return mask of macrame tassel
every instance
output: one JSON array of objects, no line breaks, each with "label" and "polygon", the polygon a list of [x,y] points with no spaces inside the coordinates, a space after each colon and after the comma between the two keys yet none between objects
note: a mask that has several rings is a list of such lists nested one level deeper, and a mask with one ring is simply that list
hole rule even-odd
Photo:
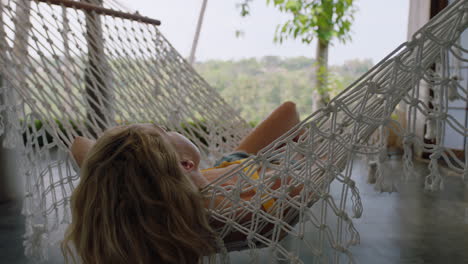
[{"label": "macrame tassel", "polygon": [[223,240],[218,236],[217,236],[216,240],[216,244],[219,253],[217,255],[219,256],[220,262],[222,264],[229,264],[230,262],[229,255],[226,248]]},{"label": "macrame tassel", "polygon": [[355,218],[359,218],[362,216],[363,208],[358,188],[356,186],[355,181],[354,181],[349,178],[345,178],[345,182],[349,187],[351,191],[352,209],[354,219]]},{"label": "macrame tassel", "polygon": [[351,221],[349,221],[348,226],[348,233],[350,236],[350,238],[346,246],[348,247],[353,245],[357,245],[360,244],[360,237],[359,233]]},{"label": "macrame tassel", "polygon": [[412,146],[414,142],[414,135],[412,134],[408,134],[404,136],[403,137],[403,148],[404,152],[403,157],[403,177],[406,179],[414,175],[417,175],[414,170],[413,157],[413,153]]},{"label": "macrame tassel", "polygon": [[64,211],[62,221],[61,220],[60,224],[67,224],[67,225],[71,223],[70,216],[70,210],[71,210],[69,206],[68,200],[66,200],[64,204]]},{"label": "macrame tassel", "polygon": [[398,190],[396,186],[394,178],[390,179],[391,183],[389,185],[385,180],[389,177],[385,177],[385,172],[389,171],[388,170],[388,166],[384,163],[380,161],[377,165],[377,176],[376,183],[374,188],[376,191],[383,192],[391,193],[393,192],[397,192]]},{"label": "macrame tassel", "polygon": [[23,204],[21,212],[22,215],[27,216],[31,214],[32,202],[31,204],[32,194],[31,192],[26,192],[26,193],[23,200]]},{"label": "macrame tassel", "polygon": [[49,221],[52,221],[52,223],[50,226],[50,222],[49,222],[50,230],[55,231],[59,226],[59,218],[60,220],[59,215],[58,208],[55,208],[54,212],[55,217]]},{"label": "macrame tassel", "polygon": [[384,178],[385,174],[383,173],[387,170],[383,169],[385,166],[385,165],[379,161],[376,164],[376,182],[374,188],[377,191],[381,192],[385,192],[386,190],[386,188],[384,182]]},{"label": "macrame tassel", "polygon": [[32,225],[33,227],[33,215],[31,214],[27,214],[29,215],[25,215],[25,234],[23,236],[25,239],[30,236],[33,232]]},{"label": "macrame tassel", "polygon": [[441,150],[437,150],[431,155],[430,159],[431,159],[428,167],[430,171],[430,175],[426,176],[425,185],[425,189],[431,191],[435,191],[442,190],[444,189],[444,185],[440,172],[438,163],[438,159],[440,156],[439,151]]},{"label": "macrame tassel", "polygon": [[25,254],[28,258],[35,259],[39,262],[44,262],[48,260],[47,248],[48,238],[47,231],[44,224],[40,224],[33,225],[30,233],[25,235],[25,240],[23,243],[25,250]]},{"label": "macrame tassel", "polygon": [[[386,172],[389,171],[386,163],[388,159],[388,154],[386,148],[383,148],[381,152],[379,153],[377,161],[375,164],[375,184],[374,188],[376,191],[383,192],[397,192],[398,190],[396,183],[396,179],[392,178],[386,177]],[[390,181],[390,183],[387,182]]]},{"label": "macrame tassel", "polygon": [[254,235],[251,233],[249,233],[247,237],[247,243],[249,248],[249,252],[250,262],[253,263],[259,263],[259,255],[257,250],[255,249],[257,248],[255,242],[254,244],[253,239]]}]

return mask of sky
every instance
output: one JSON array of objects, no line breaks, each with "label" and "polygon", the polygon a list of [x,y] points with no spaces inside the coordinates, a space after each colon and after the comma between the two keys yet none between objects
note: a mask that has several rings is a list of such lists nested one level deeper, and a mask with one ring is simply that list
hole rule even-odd
[{"label": "sky", "polygon": [[[235,4],[241,0],[208,0],[205,16],[196,55],[196,61],[204,61],[213,59],[232,60],[270,55],[285,57],[301,56],[315,57],[315,42],[308,45],[302,44],[300,40],[291,40],[278,44],[273,42],[276,25],[287,20],[288,16],[280,13],[276,8],[266,5],[266,0],[253,0],[250,17],[241,18]],[[329,51],[329,63],[333,65],[339,65],[348,60],[370,58],[375,64],[406,40],[409,6],[409,0],[355,0],[357,9],[351,31],[352,41],[342,44],[336,41]],[[172,44],[184,57],[188,57],[192,43],[201,6],[203,0],[123,0],[125,5],[146,16],[161,20],[160,30]],[[245,35],[240,38],[235,36],[236,30],[242,30]]]}]

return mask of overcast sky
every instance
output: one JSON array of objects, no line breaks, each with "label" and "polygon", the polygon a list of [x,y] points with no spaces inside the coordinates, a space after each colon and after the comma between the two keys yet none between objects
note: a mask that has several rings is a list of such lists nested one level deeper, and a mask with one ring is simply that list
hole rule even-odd
[{"label": "overcast sky", "polygon": [[[273,55],[286,57],[295,56],[315,57],[315,43],[308,45],[303,44],[298,40],[292,40],[279,45],[272,42],[276,25],[281,22],[286,20],[287,16],[278,12],[274,7],[266,5],[266,0],[254,0],[252,4],[252,15],[247,18],[241,18],[235,4],[240,0],[208,0],[208,4],[196,56],[197,60],[202,61],[213,59],[235,59]],[[355,0],[358,10],[355,15],[355,20],[352,26],[352,41],[345,44],[336,43],[330,48],[330,64],[341,64],[346,60],[358,58],[371,58],[375,64],[406,40],[409,0]],[[162,24],[160,29],[173,45],[183,56],[188,57],[193,38],[202,0],[126,0],[125,5],[140,12],[144,15],[161,20]],[[241,38],[235,38],[235,30],[242,30],[246,34]]]}]

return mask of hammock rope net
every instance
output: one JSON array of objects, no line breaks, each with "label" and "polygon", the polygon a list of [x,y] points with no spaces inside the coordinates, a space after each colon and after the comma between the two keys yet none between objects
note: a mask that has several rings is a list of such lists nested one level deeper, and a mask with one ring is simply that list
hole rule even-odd
[{"label": "hammock rope net", "polygon": [[[301,254],[306,251],[319,263],[353,261],[350,247],[359,243],[359,235],[352,222],[352,217],[361,217],[362,205],[352,172],[356,159],[363,158],[377,162],[377,186],[383,191],[392,191],[398,188],[397,183],[384,180],[387,135],[392,128],[403,140],[406,175],[412,175],[412,162],[415,151],[430,153],[430,174],[426,176],[426,188],[436,190],[444,185],[438,162],[441,158],[457,173],[468,176],[466,157],[460,157],[443,145],[446,129],[451,129],[463,137],[467,137],[467,127],[456,120],[447,110],[448,101],[455,99],[467,103],[466,76],[461,76],[461,66],[467,62],[467,47],[463,47],[460,40],[467,26],[468,1],[456,1],[415,34],[412,40],[402,45],[332,100],[326,107],[312,114],[293,129],[235,169],[220,177],[201,191],[211,202],[207,209],[219,235],[219,254],[206,259],[229,263],[229,251],[248,250],[250,262],[256,262],[265,249],[272,260],[302,263]],[[74,137],[81,135],[95,139],[106,129],[119,124],[153,122],[184,134],[200,148],[205,169],[210,167],[216,159],[231,151],[251,129],[246,121],[211,87],[205,82],[163,36],[155,25],[81,9],[51,4],[46,1],[9,0],[0,2],[0,78],[1,82],[0,127],[4,146],[18,149],[20,153],[20,175],[25,178],[26,190],[23,212],[26,218],[25,254],[32,259],[44,261],[62,237],[64,229],[70,221],[69,197],[79,180],[79,171],[68,150]],[[427,121],[431,130],[425,141],[418,131],[417,119]],[[391,116],[398,104],[406,110],[405,122],[397,123]],[[86,1],[109,8],[121,8],[114,2]],[[331,194],[330,184],[341,186],[339,195]],[[420,96],[427,87],[434,92],[431,98]],[[242,199],[242,194],[254,191],[251,200]],[[261,210],[265,202],[273,203],[269,210]],[[289,247],[282,242],[285,237],[295,246]],[[252,175],[258,171],[259,179],[252,179]]]}]

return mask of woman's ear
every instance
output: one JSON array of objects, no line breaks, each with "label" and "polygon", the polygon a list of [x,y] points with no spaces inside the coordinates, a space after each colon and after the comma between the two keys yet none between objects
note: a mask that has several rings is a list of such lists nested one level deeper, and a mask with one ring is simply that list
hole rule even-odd
[{"label": "woman's ear", "polygon": [[181,164],[184,170],[188,171],[192,171],[195,167],[195,163],[193,161],[189,160],[185,160],[181,161]]}]

